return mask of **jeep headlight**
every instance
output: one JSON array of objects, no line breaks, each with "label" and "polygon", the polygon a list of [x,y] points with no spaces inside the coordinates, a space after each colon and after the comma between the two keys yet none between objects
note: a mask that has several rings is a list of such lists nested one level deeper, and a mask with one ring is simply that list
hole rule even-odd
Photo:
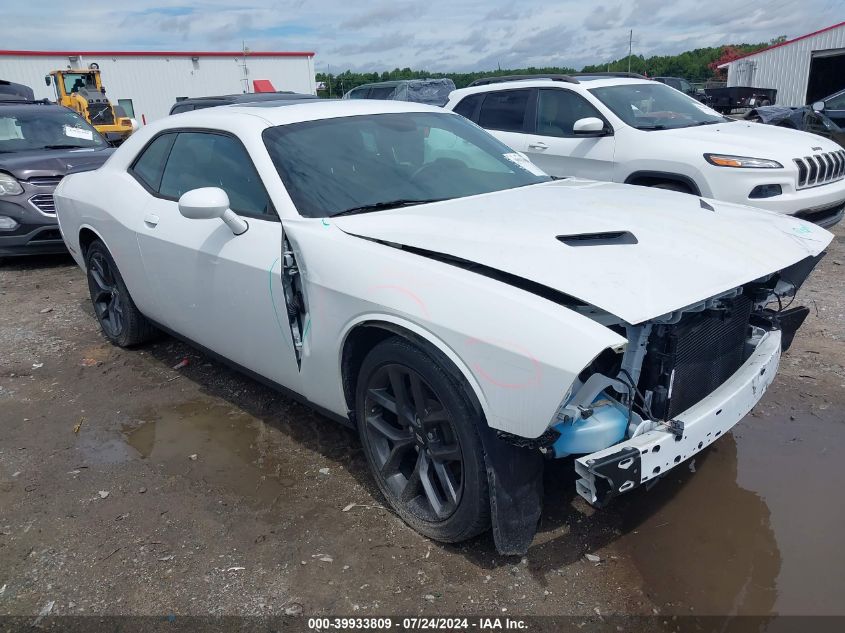
[{"label": "jeep headlight", "polygon": [[12,176],[8,174],[0,172],[0,196],[5,195],[16,195],[22,193],[23,189],[18,181]]},{"label": "jeep headlight", "polygon": [[704,157],[707,162],[716,166],[738,168],[783,168],[783,165],[776,161],[767,159],[740,156],[713,154],[705,152]]}]

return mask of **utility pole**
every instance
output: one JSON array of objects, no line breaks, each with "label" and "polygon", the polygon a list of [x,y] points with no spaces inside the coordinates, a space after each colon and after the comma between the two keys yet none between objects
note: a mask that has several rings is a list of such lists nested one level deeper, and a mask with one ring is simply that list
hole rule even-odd
[{"label": "utility pole", "polygon": [[249,93],[249,72],[247,64],[247,56],[251,50],[246,46],[245,41],[242,41],[243,60],[242,67],[243,78],[242,80],[244,85],[243,88],[243,93]]},{"label": "utility pole", "polygon": [[631,67],[632,45],[632,35],[633,33],[632,28],[629,33],[629,44],[628,65],[628,73],[632,72],[631,71]]}]

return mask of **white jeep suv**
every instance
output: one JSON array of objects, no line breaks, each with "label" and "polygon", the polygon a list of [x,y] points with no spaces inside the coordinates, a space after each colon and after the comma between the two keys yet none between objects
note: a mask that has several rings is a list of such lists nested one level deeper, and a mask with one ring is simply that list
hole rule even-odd
[{"label": "white jeep suv", "polygon": [[809,133],[727,118],[677,90],[653,80],[610,74],[530,77],[484,78],[485,83],[454,91],[445,107],[474,121],[554,177],[577,177],[659,187],[794,215],[827,227],[841,220],[845,203],[845,149],[829,140]]}]

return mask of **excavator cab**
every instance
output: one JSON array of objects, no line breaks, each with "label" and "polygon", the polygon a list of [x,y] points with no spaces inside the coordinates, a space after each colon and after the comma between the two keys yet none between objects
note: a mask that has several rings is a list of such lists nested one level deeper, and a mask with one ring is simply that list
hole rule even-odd
[{"label": "excavator cab", "polygon": [[81,115],[103,135],[110,144],[116,146],[123,142],[134,130],[133,121],[117,112],[106,96],[101,80],[100,69],[93,63],[86,69],[53,70],[44,78],[47,86],[54,85],[57,103],[74,110]]}]

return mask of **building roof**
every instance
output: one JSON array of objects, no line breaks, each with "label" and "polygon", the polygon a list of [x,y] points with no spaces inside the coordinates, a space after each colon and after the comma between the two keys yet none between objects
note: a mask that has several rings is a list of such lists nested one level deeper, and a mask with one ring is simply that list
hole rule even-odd
[{"label": "building roof", "polygon": [[793,39],[778,43],[754,52],[743,55],[733,60],[719,65],[718,68],[723,68],[739,60],[766,52],[776,48],[789,45],[798,41],[812,37],[845,26],[845,21],[824,28],[798,37]]},{"label": "building roof", "polygon": [[[209,51],[82,51],[78,50],[64,51],[5,50],[0,50],[0,56],[57,56],[64,57],[68,56],[115,57],[133,56],[150,57],[244,57],[244,51],[229,52]],[[312,57],[316,54],[312,52],[277,51],[249,51],[246,57]]]}]

